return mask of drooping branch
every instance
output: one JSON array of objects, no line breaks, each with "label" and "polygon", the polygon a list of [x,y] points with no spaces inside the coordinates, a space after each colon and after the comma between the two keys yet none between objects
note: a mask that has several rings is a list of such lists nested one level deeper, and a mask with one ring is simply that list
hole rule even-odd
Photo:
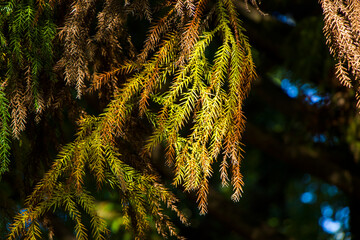
[{"label": "drooping branch", "polygon": [[360,47],[359,43],[360,37],[360,3],[356,0],[319,0],[323,10],[324,20],[324,33],[331,53],[337,61],[336,68],[337,69],[336,73],[339,80],[344,86],[354,88],[356,92],[357,102],[357,106],[360,107],[360,94],[359,96],[360,88],[359,82],[360,76]]}]

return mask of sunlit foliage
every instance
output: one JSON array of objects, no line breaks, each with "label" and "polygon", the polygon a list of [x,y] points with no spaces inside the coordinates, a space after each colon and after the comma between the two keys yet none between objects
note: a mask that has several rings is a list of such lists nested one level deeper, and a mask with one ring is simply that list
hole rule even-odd
[{"label": "sunlit foliage", "polygon": [[[15,139],[19,139],[26,129],[27,119],[34,117],[35,122],[39,122],[43,117],[67,107],[78,117],[78,130],[75,140],[62,147],[51,167],[35,187],[25,203],[25,208],[16,217],[10,228],[9,240],[22,236],[31,239],[42,237],[45,216],[50,211],[64,210],[75,224],[76,239],[106,239],[108,232],[105,221],[97,215],[94,195],[87,189],[85,177],[93,176],[99,189],[106,185],[121,195],[122,211],[128,230],[132,230],[138,239],[143,238],[150,224],[149,217],[155,222],[158,233],[164,237],[177,235],[173,224],[163,210],[164,206],[175,212],[182,222],[186,224],[186,218],[176,207],[176,198],[161,182],[160,178],[152,166],[151,158],[154,148],[162,144],[166,149],[166,163],[174,172],[173,185],[182,187],[186,191],[195,191],[201,214],[207,213],[208,182],[213,172],[212,164],[220,159],[221,180],[224,185],[233,184],[232,200],[238,201],[241,195],[243,183],[240,167],[242,156],[241,139],[245,123],[241,107],[256,76],[249,45],[232,0],[166,1],[149,2],[145,0],[123,1],[110,0],[102,1],[48,1],[12,0],[1,3],[0,28],[1,50],[1,79],[3,88],[0,93],[1,139],[1,174],[8,170],[10,146],[9,141],[11,130]],[[94,94],[108,102],[101,115],[89,116],[76,100]],[[129,21],[135,17],[150,24],[145,42],[140,50],[135,46]],[[83,220],[84,214],[91,218],[91,226],[86,226]],[[139,134],[138,126],[145,126],[146,130]]]},{"label": "sunlit foliage", "polygon": [[359,86],[360,70],[360,48],[359,44],[360,36],[360,3],[356,0],[320,0],[323,9],[324,19],[324,32],[331,54],[337,59],[336,70],[336,75],[340,81],[344,86],[353,88],[356,92],[357,104],[359,108],[360,104]]}]

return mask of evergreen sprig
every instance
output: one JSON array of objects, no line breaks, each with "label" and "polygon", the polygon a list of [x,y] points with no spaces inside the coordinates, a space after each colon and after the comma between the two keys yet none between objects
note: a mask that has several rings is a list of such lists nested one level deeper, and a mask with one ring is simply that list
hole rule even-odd
[{"label": "evergreen sprig", "polygon": [[0,117],[1,121],[0,134],[0,179],[1,181],[1,177],[5,172],[9,171],[10,156],[11,142],[10,137],[11,139],[11,134],[10,119],[11,121],[9,110],[9,102],[6,97],[4,92],[0,89]]},{"label": "evergreen sprig", "polygon": [[[121,156],[115,148],[102,139],[101,134],[95,127],[99,120],[94,117],[86,117],[80,121],[80,129],[77,139],[72,143],[65,146],[50,170],[37,185],[32,194],[27,198],[25,211],[19,213],[14,222],[10,227],[11,232],[8,239],[16,239],[17,236],[22,235],[29,238],[33,236],[40,237],[41,233],[38,227],[38,223],[44,215],[50,210],[54,211],[61,207],[66,211],[75,225],[76,239],[88,239],[88,231],[82,220],[83,211],[91,217],[91,236],[96,239],[106,239],[108,232],[105,221],[97,215],[95,200],[86,189],[84,184],[85,170],[88,167],[100,185],[107,184],[119,192],[121,200],[124,204],[123,211],[124,218],[129,219],[127,227],[129,231],[134,230],[136,238],[141,239],[150,225],[148,216],[152,216],[158,225],[159,233],[166,236],[166,230],[171,235],[177,236],[172,223],[165,219],[161,207],[162,203],[177,213],[182,221],[186,224],[186,219],[175,206],[176,198],[164,187],[160,184],[157,176],[141,173],[121,160]],[[30,227],[27,227],[27,222],[30,222]]]},{"label": "evergreen sprig", "polygon": [[[86,178],[93,176],[99,189],[108,186],[119,193],[124,221],[128,229],[133,231],[137,239],[143,238],[150,226],[149,217],[153,218],[158,231],[163,237],[178,236],[170,219],[164,212],[163,206],[174,211],[185,224],[186,219],[176,206],[177,199],[162,183],[152,166],[151,155],[154,148],[162,143],[166,148],[166,162],[174,171],[173,185],[184,187],[185,191],[196,191],[200,213],[204,214],[207,210],[208,181],[213,173],[213,164],[221,158],[221,179],[224,185],[231,183],[234,189],[232,199],[237,201],[241,195],[243,183],[240,168],[242,158],[241,137],[244,130],[245,119],[242,112],[243,102],[247,95],[252,81],[256,76],[249,45],[232,0],[166,1],[159,2],[162,11],[150,14],[150,3],[145,0],[128,2],[124,5],[117,1],[106,0],[101,7],[95,0],[87,1],[75,0],[68,10],[63,27],[60,32],[63,54],[53,71],[60,71],[67,85],[75,87],[76,98],[81,98],[88,87],[90,92],[101,92],[107,88],[113,90],[113,96],[101,115],[95,117],[86,115],[79,120],[79,128],[74,141],[64,146],[50,168],[26,200],[25,210],[18,214],[10,228],[9,240],[22,236],[29,238],[41,238],[42,218],[49,212],[62,208],[75,224],[76,239],[105,239],[108,232],[104,220],[97,215],[94,196],[86,187]],[[53,42],[55,34],[52,13],[55,3],[44,1],[33,2],[23,1],[19,4],[9,1],[6,10],[9,17],[1,20],[10,23],[10,46],[6,51],[7,61],[10,65],[7,78],[16,91],[11,100],[13,112],[13,131],[16,137],[25,127],[26,113],[28,109],[27,101],[34,102],[37,113],[43,111],[40,97],[43,87],[44,67],[42,53],[49,53],[49,65],[53,62]],[[160,19],[152,23],[142,50],[138,55],[125,28],[127,19],[142,2],[147,6],[138,16],[153,20],[157,13]],[[134,116],[152,124],[149,130],[137,135],[133,127],[141,120],[134,120]],[[83,225],[84,214],[91,219],[91,227]],[[21,74],[27,77],[26,83],[19,81]],[[126,46],[130,50],[128,54],[123,51]],[[49,100],[55,97],[49,92]],[[33,97],[28,101],[29,91]],[[127,148],[131,148],[136,153],[131,153]],[[23,26],[16,26],[18,20]],[[26,68],[25,72],[17,71]]]},{"label": "evergreen sprig", "polygon": [[355,90],[355,96],[357,100],[357,107],[360,107],[360,89],[359,85],[360,71],[360,48],[358,43],[360,39],[360,5],[359,1],[353,0],[344,1],[342,0],[319,0],[323,10],[324,20],[324,26],[323,30],[326,38],[326,42],[329,47],[330,52],[337,61],[336,68],[336,75],[342,85]]},{"label": "evergreen sprig", "polygon": [[[26,120],[28,112],[35,112],[38,120],[46,107],[45,100],[44,91],[52,85],[48,82],[54,80],[53,68],[54,60],[54,55],[53,42],[56,32],[56,28],[53,17],[53,6],[47,1],[37,5],[36,1],[24,1],[7,1],[3,3],[0,9],[0,20],[1,26],[0,33],[2,45],[1,51],[2,57],[0,60],[2,66],[6,66],[6,73],[4,77],[7,79],[7,89],[16,94],[11,94],[10,102],[12,109],[11,114],[13,135],[18,139],[20,134],[25,128]],[[43,79],[46,78],[46,83]]]}]

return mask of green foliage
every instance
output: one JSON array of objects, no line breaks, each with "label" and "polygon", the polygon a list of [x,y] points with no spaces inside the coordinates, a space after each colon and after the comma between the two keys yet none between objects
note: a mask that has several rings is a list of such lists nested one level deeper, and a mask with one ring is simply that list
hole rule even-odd
[{"label": "green foliage", "polygon": [[1,51],[2,56],[1,61],[3,75],[6,79],[7,89],[13,92],[11,99],[12,111],[12,126],[13,134],[17,139],[25,128],[27,112],[35,112],[38,120],[46,107],[46,100],[44,94],[49,85],[49,80],[53,82],[54,78],[52,71],[54,61],[53,42],[56,32],[56,27],[53,21],[52,12],[53,8],[50,3],[30,1],[7,1],[1,4],[1,14],[0,18],[1,28],[0,32],[2,46]]},{"label": "green foliage", "polygon": [[[157,164],[163,160],[173,173],[171,184],[187,192],[194,192],[200,214],[207,213],[207,197],[210,190],[209,183],[212,175],[218,175],[228,197],[237,202],[241,196],[244,180],[240,170],[243,152],[242,137],[245,126],[243,103],[256,76],[249,44],[236,11],[247,6],[233,0],[174,0],[133,0],[129,1],[107,0],[72,0],[64,1],[42,0],[8,0],[0,3],[0,77],[1,81],[0,100],[0,177],[16,189],[0,195],[0,202],[11,202],[10,206],[0,208],[0,215],[7,218],[15,216],[10,227],[7,220],[0,220],[1,230],[8,231],[8,239],[31,239],[50,238],[62,227],[55,221],[61,221],[79,239],[108,239],[112,237],[98,207],[100,201],[114,193],[122,224],[137,239],[147,239],[149,230],[156,231],[163,238],[180,237],[171,217],[175,214],[185,226],[188,222],[175,196],[162,178]],[[358,47],[355,43],[358,35],[358,2],[353,0],[349,6],[343,6],[344,1],[321,0],[325,16],[325,33],[333,55],[339,58],[337,73],[342,83],[356,88]],[[256,121],[269,125],[267,130],[283,134],[287,128],[285,118],[265,105],[266,114],[258,117]],[[282,183],[279,189],[284,187],[283,175],[275,176],[279,170],[268,161],[269,168],[261,162],[257,178],[269,175],[260,191],[273,191],[272,181],[277,178]],[[299,57],[317,56],[318,48],[311,39],[320,39],[317,31],[311,31],[313,38],[305,39],[302,33],[295,29],[296,35],[289,43],[301,36],[301,43],[314,49],[298,53]],[[269,147],[288,146],[290,135],[279,141],[255,130],[254,142],[265,136],[261,146],[270,152]],[[264,200],[261,193],[255,201],[248,201],[266,216],[273,199]],[[356,121],[349,128],[347,139],[353,152],[358,156]],[[310,60],[306,59],[298,75],[317,79],[319,72],[308,71]],[[270,225],[281,225],[281,215],[267,220]],[[312,30],[315,19],[296,26]],[[276,153],[279,158],[293,158],[292,145],[285,155]],[[303,140],[313,142],[314,135],[308,132]],[[273,96],[267,97],[267,88],[261,95],[270,103]],[[307,158],[307,151],[300,150],[299,154],[302,159]],[[164,150],[164,155],[157,159],[158,149]],[[273,24],[273,20],[265,17],[266,24]],[[310,160],[316,155],[311,148]],[[265,108],[263,102],[254,108]],[[257,8],[256,0],[251,0],[252,5]],[[65,212],[66,218],[58,217]],[[15,195],[16,201],[9,201]]]},{"label": "green foliage", "polygon": [[[141,174],[132,167],[124,163],[116,150],[102,139],[99,131],[94,131],[94,125],[99,119],[92,117],[87,117],[81,120],[78,136],[74,142],[64,146],[57,159],[41,181],[37,185],[32,193],[27,199],[25,211],[18,214],[10,228],[11,232],[8,239],[14,239],[26,230],[25,236],[30,237],[34,235],[40,237],[41,234],[37,226],[40,217],[50,210],[56,211],[60,206],[66,211],[75,224],[76,239],[87,239],[87,229],[82,222],[82,215],[83,211],[91,217],[91,236],[96,239],[106,239],[107,231],[106,222],[98,217],[95,205],[95,200],[84,187],[85,167],[89,168],[91,173],[96,179],[99,185],[107,184],[115,191],[119,191],[123,205],[123,215],[127,222],[128,230],[134,229],[136,236],[142,237],[149,226],[149,215],[154,217],[160,233],[166,236],[168,231],[170,235],[176,235],[173,225],[163,214],[161,208],[161,203],[165,204],[179,215],[180,219],[185,223],[185,218],[177,209],[174,204],[176,201],[173,195],[159,183],[157,177],[149,174]],[[26,222],[30,222],[30,227],[26,227]]]},{"label": "green foliage", "polygon": [[[78,121],[79,128],[75,140],[63,146],[49,169],[38,183],[26,200],[24,210],[18,213],[10,229],[9,240],[21,236],[31,239],[42,238],[44,221],[51,211],[65,210],[73,223],[77,239],[106,239],[108,232],[105,221],[98,216],[93,192],[87,186],[90,176],[95,179],[98,189],[108,188],[119,193],[124,221],[128,230],[132,230],[137,239],[142,239],[150,225],[150,219],[155,222],[158,233],[163,237],[178,236],[169,216],[163,211],[163,206],[175,212],[182,222],[186,224],[186,219],[176,206],[177,199],[161,182],[160,178],[152,166],[151,152],[160,144],[166,145],[167,164],[174,170],[174,186],[184,186],[185,191],[196,191],[199,209],[202,214],[207,212],[208,181],[213,172],[212,164],[222,157],[221,178],[223,185],[232,184],[234,192],[231,198],[236,201],[241,197],[243,183],[240,165],[242,158],[241,138],[245,123],[242,107],[255,74],[249,45],[232,0],[204,1],[158,1],[154,9],[165,4],[161,12],[151,11],[149,2],[142,0],[124,4],[119,1],[104,1],[102,5],[94,1],[74,1],[69,7],[52,1],[24,1],[9,1],[2,6],[1,28],[2,61],[7,67],[1,70],[6,78],[6,92],[10,93],[12,127],[14,137],[18,138],[25,129],[27,113],[35,113],[35,124],[40,122],[40,115],[50,116],[57,115],[51,112],[65,105]],[[155,16],[159,18],[150,28],[142,50],[138,53],[131,41],[131,35],[126,28],[131,13],[150,20]],[[99,98],[106,107],[99,116],[89,116],[74,98],[89,97],[88,92],[98,93]],[[5,94],[1,93],[1,109],[2,123],[1,136],[7,144],[2,146],[2,156],[9,156],[9,116]],[[91,217],[91,227],[86,226],[83,219]],[[147,130],[139,134],[138,126],[146,126]],[[59,40],[54,22],[60,25]],[[111,100],[102,100],[102,96],[111,94]],[[2,165],[5,170],[8,165],[8,157]],[[147,6],[138,14],[138,6]],[[67,16],[59,16],[62,9]]]},{"label": "green foliage", "polygon": [[0,90],[0,117],[1,121],[0,136],[0,180],[3,173],[9,170],[10,156],[10,150],[11,148],[10,143],[11,143],[10,139],[11,135],[10,120],[10,116],[8,108],[9,103],[5,96],[4,92]]}]

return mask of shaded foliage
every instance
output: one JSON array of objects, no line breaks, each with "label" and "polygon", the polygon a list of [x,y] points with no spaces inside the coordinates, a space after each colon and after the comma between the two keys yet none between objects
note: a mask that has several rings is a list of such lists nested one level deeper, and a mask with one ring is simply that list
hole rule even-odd
[{"label": "shaded foliage", "polygon": [[[123,217],[129,230],[133,230],[138,238],[144,237],[145,231],[149,226],[149,215],[155,223],[157,230],[162,236],[177,235],[171,222],[162,209],[163,204],[177,213],[183,223],[187,220],[176,208],[176,199],[161,182],[150,161],[153,149],[160,144],[166,144],[167,164],[174,169],[174,184],[183,186],[186,191],[196,191],[200,213],[207,213],[208,181],[212,174],[212,164],[222,155],[221,178],[225,186],[230,180],[234,189],[233,200],[238,201],[241,195],[243,182],[239,167],[242,158],[241,137],[244,130],[243,103],[255,74],[249,45],[245,36],[233,2],[229,0],[213,1],[162,1],[150,3],[142,0],[132,2],[108,1],[75,1],[71,2],[25,1],[8,1],[2,4],[2,55],[4,86],[2,113],[3,150],[2,173],[9,169],[9,117],[5,92],[9,92],[13,137],[20,140],[32,116],[37,125],[44,117],[51,116],[56,119],[63,114],[62,109],[67,109],[72,121],[80,116],[79,127],[75,140],[63,146],[51,166],[47,159],[44,167],[50,167],[25,201],[25,208],[15,217],[15,221],[10,227],[9,239],[25,236],[29,238],[40,238],[47,214],[62,207],[75,224],[76,239],[87,239],[89,227],[85,226],[82,219],[83,212],[90,216],[92,236],[96,239],[106,238],[106,223],[97,215],[94,198],[86,188],[85,176],[93,175],[99,189],[106,185],[121,193]],[[127,24],[132,15],[153,22],[140,52],[134,47]],[[94,116],[85,115],[87,108],[74,98],[80,99],[94,92],[102,99],[98,109],[104,113]],[[133,124],[145,124],[133,120],[138,115],[150,130],[135,138]],[[231,177],[227,174],[230,167]],[[134,152],[126,151],[130,147]]]},{"label": "shaded foliage", "polygon": [[[220,237],[236,233],[247,239],[286,239],[290,236],[301,236],[305,238],[327,237],[318,230],[331,218],[329,214],[305,214],[315,209],[303,207],[303,194],[320,197],[313,206],[323,209],[351,209],[351,232],[356,239],[357,213],[356,202],[360,199],[358,169],[358,116],[352,115],[354,92],[339,87],[333,82],[335,72],[341,83],[358,91],[357,1],[320,1],[324,16],[324,31],[330,51],[338,62],[335,70],[324,45],[321,32],[320,9],[299,1],[288,2],[276,0],[259,5],[256,1],[208,0],[163,1],[71,0],[53,1],[10,0],[1,3],[0,27],[0,122],[1,184],[14,186],[14,190],[2,190],[0,215],[2,232],[10,239],[21,237],[32,239],[62,237],[67,234],[78,239],[109,239],[123,226],[137,239],[149,238],[149,232],[155,231],[163,238],[183,238],[176,227],[177,220],[185,225],[194,224],[189,237],[211,236],[210,232],[197,235],[198,228],[204,229],[197,217],[191,216],[192,211],[210,214],[202,219],[216,228]],[[348,196],[349,202],[344,201],[341,194],[321,193],[308,186],[321,186],[325,189],[332,189],[314,180],[303,182],[300,169],[335,185]],[[101,206],[101,200],[113,202],[121,223],[107,222],[106,212]],[[254,61],[261,73],[244,111],[243,106],[255,77]],[[245,181],[251,190],[243,199],[244,207],[235,207],[226,200],[240,201]],[[177,189],[184,190],[192,203],[197,202],[197,210],[187,208],[184,194]],[[251,170],[239,171],[244,152],[248,152],[246,167]],[[293,10],[295,19],[281,14],[284,9]],[[329,197],[340,196],[334,203],[322,204]],[[292,88],[297,94],[287,95],[280,89]],[[291,168],[283,164],[273,164],[278,159],[296,166]],[[243,29],[247,29],[254,48],[251,47]],[[306,220],[318,221],[320,225],[306,225]],[[245,111],[250,122],[245,132]],[[348,235],[349,227],[344,225],[340,230]],[[218,226],[217,221],[229,228],[229,232]],[[300,14],[297,7],[310,10]],[[240,22],[239,12],[248,20]],[[244,149],[243,139],[250,146]]]}]

